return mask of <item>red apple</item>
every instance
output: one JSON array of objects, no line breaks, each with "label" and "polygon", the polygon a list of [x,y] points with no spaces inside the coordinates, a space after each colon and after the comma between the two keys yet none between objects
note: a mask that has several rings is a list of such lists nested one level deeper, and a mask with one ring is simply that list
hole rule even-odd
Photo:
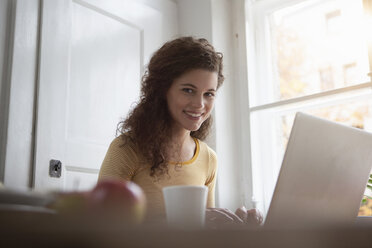
[{"label": "red apple", "polygon": [[144,220],[146,204],[145,195],[140,187],[136,184],[129,181],[109,180],[99,181],[94,189],[90,192],[88,201],[94,213],[99,214],[104,217],[112,217],[130,224],[139,224]]}]

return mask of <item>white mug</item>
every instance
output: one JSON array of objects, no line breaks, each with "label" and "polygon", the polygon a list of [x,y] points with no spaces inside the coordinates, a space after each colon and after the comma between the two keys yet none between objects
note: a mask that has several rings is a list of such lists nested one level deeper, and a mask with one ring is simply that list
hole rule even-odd
[{"label": "white mug", "polygon": [[184,185],[180,186],[172,186],[164,187],[163,191],[167,221],[170,226],[178,228],[203,228],[205,221],[205,216],[207,197],[208,191],[206,186],[195,186]]}]

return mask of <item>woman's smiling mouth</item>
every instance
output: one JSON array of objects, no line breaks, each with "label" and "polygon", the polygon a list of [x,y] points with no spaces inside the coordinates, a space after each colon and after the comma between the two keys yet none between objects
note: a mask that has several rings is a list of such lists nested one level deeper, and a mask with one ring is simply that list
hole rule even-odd
[{"label": "woman's smiling mouth", "polygon": [[188,117],[194,120],[198,120],[205,114],[203,113],[197,113],[193,112],[183,111]]}]

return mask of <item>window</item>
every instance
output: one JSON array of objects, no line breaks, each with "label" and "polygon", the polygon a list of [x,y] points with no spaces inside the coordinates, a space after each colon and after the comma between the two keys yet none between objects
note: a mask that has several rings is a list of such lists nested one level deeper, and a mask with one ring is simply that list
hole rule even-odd
[{"label": "window", "polygon": [[372,87],[371,76],[372,60],[371,56],[372,52],[370,32],[372,17],[368,17],[364,14],[371,10],[372,0],[285,0],[281,1],[265,0],[247,1],[247,22],[249,98],[249,111],[251,122],[251,133],[253,189],[253,196],[258,202],[258,207],[265,213],[269,205],[291,129],[295,112],[300,111],[363,129],[372,132]]}]

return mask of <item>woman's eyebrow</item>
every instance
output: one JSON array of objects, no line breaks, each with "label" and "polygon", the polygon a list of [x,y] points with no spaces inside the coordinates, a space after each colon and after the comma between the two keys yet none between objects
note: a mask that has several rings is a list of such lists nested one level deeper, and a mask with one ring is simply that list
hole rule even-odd
[{"label": "woman's eyebrow", "polygon": [[198,88],[194,85],[189,83],[183,83],[185,84],[181,84],[181,86],[185,86],[197,89]]},{"label": "woman's eyebrow", "polygon": [[[184,83],[186,84],[181,84],[181,86],[186,87],[184,86],[189,87],[196,89],[198,88],[194,85],[189,83]],[[215,93],[216,90],[212,88],[207,90],[208,91],[214,91]]]}]

